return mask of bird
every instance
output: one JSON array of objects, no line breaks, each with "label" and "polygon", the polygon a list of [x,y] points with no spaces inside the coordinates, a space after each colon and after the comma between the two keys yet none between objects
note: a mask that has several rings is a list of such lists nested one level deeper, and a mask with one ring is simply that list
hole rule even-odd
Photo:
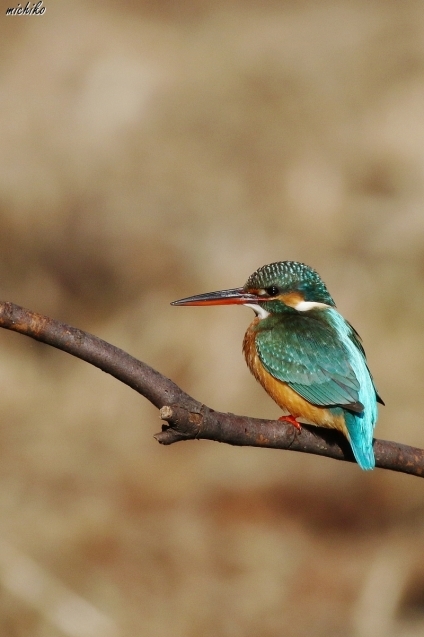
[{"label": "bird", "polygon": [[245,333],[243,344],[243,352],[250,371],[285,414],[278,419],[289,423],[299,430],[304,423],[339,430],[349,441],[356,461],[363,470],[374,469],[373,433],[378,417],[377,403],[384,404],[374,384],[360,336],[348,321],[338,312],[334,301],[321,277],[311,266],[295,261],[279,261],[260,267],[250,276],[243,287],[217,291],[184,298],[173,302],[173,306],[226,305],[243,305],[255,311],[255,317]]}]

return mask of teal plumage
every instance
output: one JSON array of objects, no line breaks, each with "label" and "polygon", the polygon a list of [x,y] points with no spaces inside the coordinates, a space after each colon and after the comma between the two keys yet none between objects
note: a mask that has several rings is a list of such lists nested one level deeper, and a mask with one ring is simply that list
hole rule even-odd
[{"label": "teal plumage", "polygon": [[287,383],[293,389],[311,403],[322,406],[335,405],[357,405],[358,401],[359,382],[349,362],[349,350],[334,331],[323,320],[324,310],[312,310],[306,314],[294,311],[289,314],[271,315],[259,323],[256,339],[257,351],[263,365],[273,376]]},{"label": "teal plumage", "polygon": [[243,346],[247,362],[252,372],[275,401],[290,412],[289,421],[297,426],[296,418],[303,418],[315,424],[339,429],[348,437],[358,464],[365,470],[374,468],[375,462],[372,445],[374,428],[378,417],[377,402],[384,404],[376,390],[359,336],[352,326],[340,315],[324,283],[316,271],[304,264],[286,261],[263,266],[250,276],[244,287],[201,295],[177,301],[176,305],[224,304],[237,303],[252,307],[257,316],[247,331]]},{"label": "teal plumage", "polygon": [[[301,293],[305,301],[311,301],[324,303],[328,305],[335,306],[334,301],[328,291],[325,284],[317,272],[311,267],[299,262],[289,261],[282,261],[263,266],[254,272],[248,279],[244,287],[245,290],[252,289],[266,289],[275,286],[278,290],[283,291],[291,292],[295,290]],[[272,306],[274,311],[284,310],[279,303]]]},{"label": "teal plumage", "polygon": [[264,301],[261,305],[271,315],[258,323],[256,339],[257,352],[262,364],[271,375],[286,383],[296,392],[313,405],[327,407],[337,416],[342,411],[353,451],[358,464],[365,470],[374,468],[375,462],[372,446],[373,432],[378,416],[376,400],[383,403],[377,392],[367,365],[366,356],[358,335],[354,329],[335,309],[335,303],[317,272],[304,264],[293,262],[279,262],[262,267],[251,275],[244,286],[246,290],[276,288],[279,298],[297,291],[305,301],[323,304],[327,307],[313,307],[308,311],[299,311],[279,300]]},{"label": "teal plumage", "polygon": [[372,450],[372,434],[377,418],[377,410],[376,405],[377,393],[367,366],[365,355],[352,328],[334,308],[312,310],[302,313],[296,312],[273,314],[258,323],[256,341],[258,355],[265,369],[274,377],[286,383],[296,392],[310,403],[317,406],[328,407],[337,415],[342,408],[354,455],[362,468],[369,469],[374,467],[374,456]]}]

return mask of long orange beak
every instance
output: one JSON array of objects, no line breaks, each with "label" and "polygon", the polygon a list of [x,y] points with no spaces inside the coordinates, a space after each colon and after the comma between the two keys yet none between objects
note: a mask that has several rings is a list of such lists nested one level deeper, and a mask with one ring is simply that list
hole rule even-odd
[{"label": "long orange beak", "polygon": [[247,293],[243,288],[236,288],[234,289],[224,290],[202,294],[178,300],[171,303],[174,306],[187,306],[210,305],[245,304],[248,303],[257,303],[264,299],[256,295]]}]

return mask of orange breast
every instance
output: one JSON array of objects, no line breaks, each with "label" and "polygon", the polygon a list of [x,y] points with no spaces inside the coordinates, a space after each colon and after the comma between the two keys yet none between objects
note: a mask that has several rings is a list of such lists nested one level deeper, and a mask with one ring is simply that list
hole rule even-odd
[{"label": "orange breast", "polygon": [[343,415],[336,416],[330,412],[327,408],[314,405],[308,402],[284,382],[277,379],[264,368],[258,356],[255,342],[256,334],[255,328],[260,319],[256,317],[246,332],[243,343],[243,350],[248,367],[257,380],[276,403],[283,409],[296,418],[302,418],[315,425],[330,428],[334,428],[342,432],[345,436],[349,438]]}]

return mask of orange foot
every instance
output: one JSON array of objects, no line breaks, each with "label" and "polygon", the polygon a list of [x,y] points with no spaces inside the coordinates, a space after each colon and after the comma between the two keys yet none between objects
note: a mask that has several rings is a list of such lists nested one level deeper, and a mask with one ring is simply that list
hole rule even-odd
[{"label": "orange foot", "polygon": [[287,422],[293,426],[299,431],[303,431],[302,430],[301,424],[297,421],[295,417],[291,415],[286,415],[288,416],[282,416],[277,419],[280,421]]}]

